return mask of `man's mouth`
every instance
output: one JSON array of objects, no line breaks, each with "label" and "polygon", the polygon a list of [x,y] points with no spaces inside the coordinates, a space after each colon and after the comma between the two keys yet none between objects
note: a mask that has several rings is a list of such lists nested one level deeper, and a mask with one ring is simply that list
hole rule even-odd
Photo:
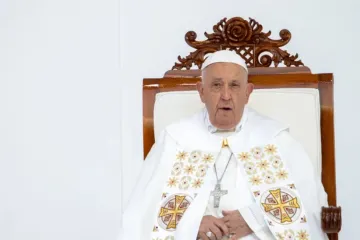
[{"label": "man's mouth", "polygon": [[219,109],[226,111],[231,111],[233,109],[229,107],[223,107]]}]

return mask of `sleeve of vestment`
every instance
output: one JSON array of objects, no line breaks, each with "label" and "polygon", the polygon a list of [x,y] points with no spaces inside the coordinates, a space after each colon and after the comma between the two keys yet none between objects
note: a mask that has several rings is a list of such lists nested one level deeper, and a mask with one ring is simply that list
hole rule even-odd
[{"label": "sleeve of vestment", "polygon": [[[144,196],[149,184],[157,174],[161,171],[160,167],[161,160],[167,143],[168,144],[173,144],[174,142],[172,138],[164,131],[163,131],[157,141],[152,147],[145,160],[142,165],[137,181],[133,190],[130,196],[129,200],[124,209],[122,216],[122,226],[120,230],[120,234],[119,239],[124,238],[122,237],[127,236],[127,232],[130,232],[135,225],[138,225],[136,229],[144,229],[141,225],[141,220],[146,216],[142,216],[145,211],[144,197],[148,198],[151,196]],[[135,237],[132,239],[141,239],[136,237]]]}]

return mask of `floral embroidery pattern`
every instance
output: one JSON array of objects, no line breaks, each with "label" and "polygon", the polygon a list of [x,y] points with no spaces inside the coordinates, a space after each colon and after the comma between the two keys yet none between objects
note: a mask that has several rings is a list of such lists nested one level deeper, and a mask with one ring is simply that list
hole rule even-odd
[{"label": "floral embroidery pattern", "polygon": [[264,178],[265,183],[270,184],[272,184],[276,182],[276,180],[272,171],[265,171],[267,172],[263,172],[262,174],[263,180]]},{"label": "floral embroidery pattern", "polygon": [[249,162],[245,164],[245,170],[248,175],[252,175],[256,173],[257,172],[256,169],[255,164],[253,162]]},{"label": "floral embroidery pattern", "polygon": [[269,144],[263,147],[256,147],[252,148],[249,152],[244,152],[238,155],[238,159],[244,164],[245,172],[247,173],[249,181],[252,185],[269,184],[275,184],[279,180],[286,180],[288,177],[288,172],[284,169],[284,165],[282,161],[280,156],[278,155],[278,151],[276,146],[272,144]]},{"label": "floral embroidery pattern", "polygon": [[200,188],[203,183],[203,179],[197,179],[193,182],[192,187],[195,188]]},{"label": "floral embroidery pattern", "polygon": [[203,158],[203,162],[206,163],[211,163],[213,161],[214,157],[210,154],[205,154]]},{"label": "floral embroidery pattern", "polygon": [[309,235],[306,230],[301,230],[296,232],[296,234],[294,230],[288,229],[290,230],[285,230],[285,231],[281,233],[277,232],[276,235],[276,239],[279,240],[309,240]]},{"label": "floral embroidery pattern", "polygon": [[171,172],[171,173],[173,176],[177,176],[181,174],[183,169],[183,166],[184,164],[180,162],[176,162],[173,166],[173,168]]},{"label": "floral embroidery pattern", "polygon": [[189,153],[187,153],[183,151],[179,152],[176,156],[176,159],[181,161],[185,160],[188,154]]},{"label": "floral embroidery pattern", "polygon": [[189,175],[193,174],[194,170],[195,172],[195,167],[193,165],[189,165],[184,168],[184,172]]},{"label": "floral embroidery pattern", "polygon": [[172,177],[174,178],[170,178],[167,183],[168,187],[171,187],[169,188],[174,187],[177,185],[178,181],[176,177]]},{"label": "floral embroidery pattern", "polygon": [[199,151],[195,151],[191,152],[191,153],[188,160],[190,162],[188,163],[193,163],[195,164],[200,160],[201,156],[201,152]]},{"label": "floral embroidery pattern", "polygon": [[279,179],[283,180],[287,179],[288,175],[288,174],[285,170],[281,170],[276,173],[278,174],[276,174]]},{"label": "floral embroidery pattern", "polygon": [[257,163],[257,167],[261,170],[267,170],[269,168],[269,164],[267,160],[263,160]]},{"label": "floral embroidery pattern", "polygon": [[[212,154],[204,153],[200,151],[192,151],[191,153],[184,151],[179,151],[176,155],[176,160],[174,163],[171,171],[171,175],[167,181],[167,186],[171,188],[177,187],[182,190],[187,190],[191,187],[195,189],[201,188],[203,184],[203,179],[206,174],[210,164],[214,161],[214,157]],[[195,176],[197,177],[195,181]]]},{"label": "floral embroidery pattern", "polygon": [[276,168],[282,168],[283,166],[283,164],[281,160],[280,156],[276,155],[275,156],[271,156],[270,159],[270,161],[273,167]]},{"label": "floral embroidery pattern", "polygon": [[242,152],[244,153],[240,153],[238,156],[238,159],[242,161],[246,161],[250,159],[250,154],[246,152]]},{"label": "floral embroidery pattern", "polygon": [[196,176],[199,177],[204,177],[206,174],[208,167],[207,165],[203,164],[201,164],[201,166],[200,164],[196,173]]},{"label": "floral embroidery pattern", "polygon": [[266,146],[265,147],[265,152],[270,155],[272,155],[276,153],[277,151],[277,150],[276,146],[275,146],[271,144],[270,144]]},{"label": "floral embroidery pattern", "polygon": [[279,240],[295,240],[295,233],[294,231],[290,229],[291,230],[286,230],[282,233],[276,233],[276,238]]},{"label": "floral embroidery pattern", "polygon": [[262,179],[260,177],[256,176],[252,176],[250,180],[250,182],[254,185],[260,185],[262,183]]},{"label": "floral embroidery pattern", "polygon": [[260,147],[256,147],[252,149],[251,150],[252,156],[256,159],[258,160],[262,158],[264,154],[263,153],[262,149]]},{"label": "floral embroidery pattern", "polygon": [[189,187],[191,183],[192,178],[189,176],[183,176],[180,181],[179,184],[179,189],[183,190],[187,190]]},{"label": "floral embroidery pattern", "polygon": [[296,236],[298,240],[308,240],[309,234],[304,230],[300,230],[302,231],[297,232],[297,236]]}]

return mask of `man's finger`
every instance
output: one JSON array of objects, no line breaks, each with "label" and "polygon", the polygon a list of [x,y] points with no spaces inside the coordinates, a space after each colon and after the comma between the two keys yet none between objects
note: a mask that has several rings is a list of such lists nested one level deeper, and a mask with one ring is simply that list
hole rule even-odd
[{"label": "man's finger", "polygon": [[225,224],[228,228],[230,231],[231,223],[229,221],[227,222],[225,222]]},{"label": "man's finger", "polygon": [[229,215],[224,217],[221,219],[225,222],[231,221],[230,220],[231,215],[230,217]]},{"label": "man's finger", "polygon": [[234,235],[229,239],[232,240],[238,240],[239,237],[235,234],[236,235]]},{"label": "man's finger", "polygon": [[228,235],[229,234],[229,230],[225,223],[226,222],[221,221],[223,220],[218,219],[217,221],[214,221],[214,224],[218,227],[219,227],[221,231],[222,231],[224,235]]},{"label": "man's finger", "polygon": [[199,236],[201,240],[210,240],[205,233],[201,232],[200,234],[199,232]]},{"label": "man's finger", "polygon": [[210,231],[214,234],[212,236],[216,237],[214,238],[213,239],[217,240],[221,240],[223,235],[220,229],[215,225],[214,225],[210,227]]}]

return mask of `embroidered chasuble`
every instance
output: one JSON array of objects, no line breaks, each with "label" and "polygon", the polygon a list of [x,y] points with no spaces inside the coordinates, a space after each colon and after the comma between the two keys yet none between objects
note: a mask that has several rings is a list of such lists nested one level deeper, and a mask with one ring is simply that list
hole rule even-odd
[{"label": "embroidered chasuble", "polygon": [[[321,206],[327,206],[327,196],[321,183],[320,176],[316,176],[311,161],[299,143],[291,137],[286,126],[259,114],[252,109],[246,108],[241,121],[233,132],[223,132],[215,131],[210,127],[206,109],[193,116],[168,126],[162,133],[148,155],[145,161],[138,181],[123,215],[123,224],[118,240],[173,240],[195,240],[197,235],[201,220],[204,215],[211,215],[219,218],[223,217],[222,210],[232,211],[237,209],[254,233],[240,239],[248,240],[255,239],[265,240],[270,239],[319,240],[328,239],[320,227],[320,216]],[[215,195],[213,196],[217,180],[213,165],[216,164],[218,179],[227,168],[219,187],[227,193],[221,196],[218,208],[214,206]]]}]

